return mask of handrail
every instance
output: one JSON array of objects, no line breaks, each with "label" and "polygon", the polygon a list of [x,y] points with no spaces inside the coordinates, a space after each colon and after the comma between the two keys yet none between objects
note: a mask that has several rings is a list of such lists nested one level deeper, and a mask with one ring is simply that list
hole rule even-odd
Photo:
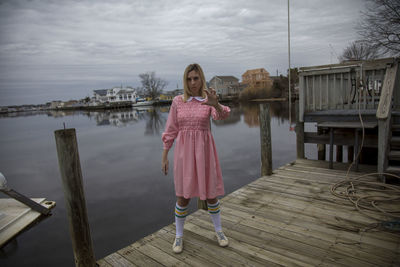
[{"label": "handrail", "polygon": [[396,83],[396,79],[398,68],[398,62],[395,63],[395,64],[390,67],[387,68],[385,76],[379,103],[377,108],[376,117],[383,120],[388,118],[391,108],[392,104],[392,100]]}]

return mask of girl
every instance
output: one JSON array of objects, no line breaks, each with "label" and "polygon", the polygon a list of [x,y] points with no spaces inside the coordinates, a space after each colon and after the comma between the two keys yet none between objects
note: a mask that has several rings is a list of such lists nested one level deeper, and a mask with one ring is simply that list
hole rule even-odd
[{"label": "girl", "polygon": [[207,89],[205,77],[199,64],[190,64],[185,70],[183,79],[184,89],[184,95],[177,96],[173,99],[165,129],[162,138],[164,148],[162,156],[162,170],[166,176],[169,168],[168,152],[175,140],[174,161],[174,177],[175,191],[177,198],[175,209],[176,237],[173,244],[173,252],[180,253],[183,249],[183,228],[189,202],[192,197],[198,197],[202,200],[207,200],[208,210],[214,225],[219,245],[223,247],[228,246],[228,240],[222,230],[220,218],[220,206],[217,197],[224,195],[224,189],[221,171],[214,141],[210,129],[210,115],[215,120],[228,118],[230,111],[229,107],[221,105],[214,89]]}]

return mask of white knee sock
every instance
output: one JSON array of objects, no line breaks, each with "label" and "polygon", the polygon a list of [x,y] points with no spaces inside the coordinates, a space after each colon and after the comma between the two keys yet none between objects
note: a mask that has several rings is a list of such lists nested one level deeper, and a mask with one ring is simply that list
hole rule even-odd
[{"label": "white knee sock", "polygon": [[187,212],[188,206],[184,207],[179,206],[177,202],[176,204],[175,209],[175,215],[176,233],[176,237],[181,237],[183,236],[183,232],[185,219],[187,215],[188,211]]},{"label": "white knee sock", "polygon": [[220,216],[220,204],[218,200],[217,202],[213,204],[207,203],[208,207],[208,211],[213,222],[214,226],[216,232],[222,231],[221,221]]}]

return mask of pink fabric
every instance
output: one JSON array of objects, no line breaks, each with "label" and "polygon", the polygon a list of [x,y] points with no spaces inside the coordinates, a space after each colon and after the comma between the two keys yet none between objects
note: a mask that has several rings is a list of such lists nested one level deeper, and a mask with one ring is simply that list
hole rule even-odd
[{"label": "pink fabric", "polygon": [[190,101],[184,102],[182,96],[176,96],[173,100],[164,132],[162,138],[164,149],[170,149],[175,139],[174,160],[174,179],[176,196],[180,196],[186,198],[199,197],[203,200],[208,199],[212,199],[218,196],[224,195],[224,189],[221,170],[214,141],[210,129],[210,116],[216,120],[224,119],[228,117],[230,112],[230,108],[222,105],[222,112],[218,113],[214,108],[207,105],[201,105],[202,102],[194,98]]}]

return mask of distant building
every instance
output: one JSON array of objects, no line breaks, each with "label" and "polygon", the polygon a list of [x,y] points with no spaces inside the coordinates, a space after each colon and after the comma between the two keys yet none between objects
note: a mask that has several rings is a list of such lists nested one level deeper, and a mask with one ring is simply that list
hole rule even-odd
[{"label": "distant building", "polygon": [[267,71],[263,68],[259,68],[257,69],[247,70],[242,76],[242,83],[248,86],[256,88],[269,88],[271,87],[273,82],[268,71]]},{"label": "distant building", "polygon": [[119,102],[123,102],[130,101],[135,102],[137,97],[137,94],[135,89],[131,87],[127,87],[125,88],[121,87],[115,87],[111,89],[106,89],[94,90],[94,100],[102,103],[107,102],[112,103]]},{"label": "distant building", "polygon": [[160,100],[174,100],[172,99],[176,96],[175,91],[166,91],[162,93],[161,93],[158,98]]},{"label": "distant building", "polygon": [[51,101],[50,105],[50,109],[55,109],[61,107],[61,105],[62,101],[56,100],[58,101]]},{"label": "distant building", "polygon": [[[215,89],[217,94],[223,97],[224,96],[233,95],[231,94],[236,94],[236,92],[239,88],[239,79],[233,76],[214,76],[209,82],[209,87],[211,87]],[[236,89],[233,88],[238,88]]]}]

